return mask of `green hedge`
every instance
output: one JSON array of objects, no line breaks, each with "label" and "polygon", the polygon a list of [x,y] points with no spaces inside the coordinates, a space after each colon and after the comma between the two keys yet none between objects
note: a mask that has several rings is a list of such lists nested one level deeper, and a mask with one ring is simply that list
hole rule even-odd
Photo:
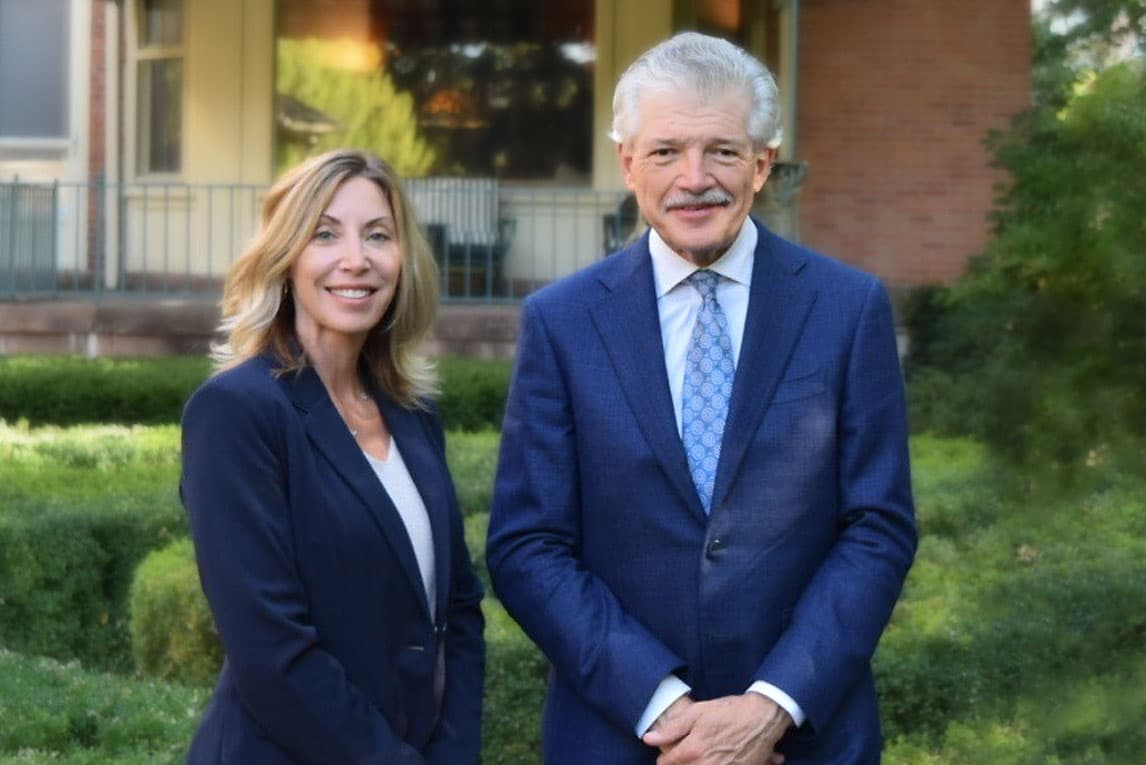
[{"label": "green hedge", "polygon": [[24,652],[66,659],[77,658],[94,667],[122,669],[131,665],[126,625],[126,596],[136,565],[150,551],[186,534],[186,523],[177,495],[178,457],[176,428],[129,428],[103,427],[72,430],[13,428],[0,424],[0,603],[0,645]]},{"label": "green hedge", "polygon": [[[209,376],[210,364],[204,357],[174,357],[119,359],[89,359],[67,356],[0,356],[0,419],[12,422],[24,419],[35,425],[68,425],[93,422],[135,424],[178,423],[186,399]],[[458,430],[476,430],[500,427],[512,364],[504,360],[480,360],[446,357],[439,361],[443,387],[438,409],[447,428]]]},{"label": "green hedge", "polygon": [[144,676],[199,685],[209,685],[215,681],[222,663],[223,648],[199,581],[191,539],[183,539],[148,555],[139,566],[134,576],[129,599],[131,645],[136,668]]},{"label": "green hedge", "polygon": [[178,423],[186,398],[209,374],[209,364],[206,359],[189,357],[122,359],[45,356],[0,357],[0,419],[11,421],[26,419],[33,424],[70,425],[80,423]]},{"label": "green hedge", "polygon": [[157,765],[182,763],[195,725],[208,697],[208,690],[85,671],[76,664],[62,664],[49,659],[23,657],[0,649],[0,761],[6,763],[68,765]]},{"label": "green hedge", "polygon": [[[148,553],[187,535],[185,516],[178,499],[179,427],[76,426],[71,428],[11,426],[0,423],[0,603],[0,645],[28,653],[65,659],[78,658],[94,668],[122,669],[132,665],[127,603],[128,591],[136,566]],[[488,431],[475,433],[455,432],[447,433],[448,455],[464,513],[470,516],[488,513],[498,434]]]}]

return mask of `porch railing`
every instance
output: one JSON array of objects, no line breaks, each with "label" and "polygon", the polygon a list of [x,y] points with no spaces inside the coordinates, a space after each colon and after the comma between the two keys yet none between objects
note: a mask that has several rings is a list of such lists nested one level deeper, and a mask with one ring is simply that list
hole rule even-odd
[{"label": "porch railing", "polygon": [[[149,296],[218,296],[227,269],[255,233],[264,186],[247,185],[152,183],[114,184],[57,182],[47,183],[0,182],[0,300],[52,296],[96,299],[105,294]],[[637,223],[623,192],[507,186],[493,179],[426,178],[407,181],[408,190],[439,265],[444,302],[497,302],[518,300],[536,288],[602,258],[634,232]]]}]

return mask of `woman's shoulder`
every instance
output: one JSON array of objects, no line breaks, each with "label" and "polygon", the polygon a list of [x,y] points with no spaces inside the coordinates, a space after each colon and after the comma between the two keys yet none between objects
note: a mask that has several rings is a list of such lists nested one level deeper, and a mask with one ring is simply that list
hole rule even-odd
[{"label": "woman's shoulder", "polygon": [[188,403],[188,409],[211,401],[214,405],[230,406],[239,411],[249,412],[285,404],[288,400],[281,379],[281,365],[267,355],[260,355],[212,375],[193,393]]}]

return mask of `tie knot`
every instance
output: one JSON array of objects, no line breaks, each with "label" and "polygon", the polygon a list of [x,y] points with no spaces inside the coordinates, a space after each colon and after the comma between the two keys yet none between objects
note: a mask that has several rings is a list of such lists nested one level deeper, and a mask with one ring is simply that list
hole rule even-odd
[{"label": "tie knot", "polygon": [[720,277],[716,272],[706,269],[698,269],[691,274],[686,280],[699,292],[703,300],[707,300],[714,299],[716,295],[716,288],[719,281]]}]

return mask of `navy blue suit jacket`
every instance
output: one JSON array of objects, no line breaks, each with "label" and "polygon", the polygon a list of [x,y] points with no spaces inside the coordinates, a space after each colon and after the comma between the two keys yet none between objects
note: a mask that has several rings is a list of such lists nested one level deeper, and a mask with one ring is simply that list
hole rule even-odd
[{"label": "navy blue suit jacket", "polygon": [[481,589],[464,544],[462,524],[446,462],[442,429],[430,414],[401,408],[376,391],[375,398],[428,510],[436,553],[437,609],[431,614],[412,546],[398,512],[339,416],[313,368],[277,376],[270,358],[257,358],[208,380],[192,397],[184,411],[182,499],[189,514],[202,584],[225,646],[226,659],[216,690],[192,745],[189,760],[194,763],[450,763],[475,763],[479,755],[483,661]]},{"label": "navy blue suit jacket", "polygon": [[870,659],[901,589],[916,546],[903,391],[889,300],[878,280],[778,238],[760,225],[747,315],[709,518],[692,484],[676,422],[664,362],[648,238],[532,296],[523,307],[521,336],[505,421],[487,551],[494,589],[507,609],[549,658],[553,667],[542,727],[546,763],[653,763],[656,752],[640,743],[633,730],[658,684],[668,673],[678,673],[698,700],[743,693],[757,679],[786,691],[807,714],[807,723],[780,742],[790,764],[877,762],[881,743]]}]

